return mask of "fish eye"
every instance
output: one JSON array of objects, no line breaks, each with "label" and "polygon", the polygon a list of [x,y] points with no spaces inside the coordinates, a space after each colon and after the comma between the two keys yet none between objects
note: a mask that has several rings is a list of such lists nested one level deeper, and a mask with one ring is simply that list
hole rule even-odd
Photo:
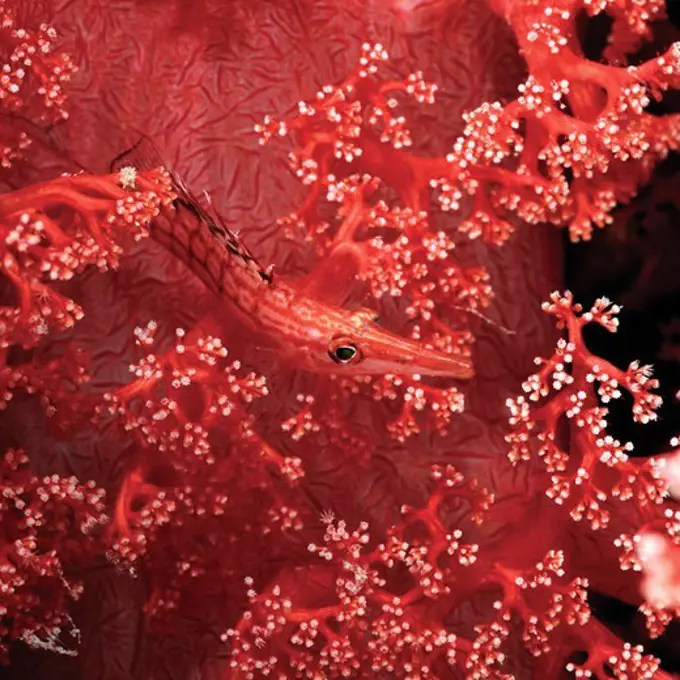
[{"label": "fish eye", "polygon": [[351,361],[354,357],[357,351],[355,347],[351,345],[343,345],[336,348],[334,354],[335,358],[340,362],[345,363]]},{"label": "fish eye", "polygon": [[340,337],[332,339],[328,350],[330,358],[336,363],[345,365],[357,363],[363,359],[361,352],[354,342],[348,338]]}]

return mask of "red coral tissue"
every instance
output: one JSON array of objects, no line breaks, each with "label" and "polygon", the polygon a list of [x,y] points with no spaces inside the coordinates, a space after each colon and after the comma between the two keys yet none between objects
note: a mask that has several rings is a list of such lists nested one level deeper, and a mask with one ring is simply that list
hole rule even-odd
[{"label": "red coral tissue", "polygon": [[[373,678],[556,679],[564,677],[634,680],[671,678],[660,659],[599,614],[593,594],[616,597],[644,615],[648,639],[662,636],[680,612],[680,512],[677,508],[677,452],[642,458],[609,424],[611,406],[621,399],[641,426],[655,421],[662,401],[652,367],[635,361],[622,368],[589,350],[589,330],[619,331],[619,307],[603,296],[585,310],[562,285],[554,227],[564,228],[572,241],[587,240],[650,181],[655,167],[680,146],[680,117],[654,114],[649,107],[680,83],[680,42],[664,46],[652,59],[628,61],[666,17],[660,0],[506,0],[405,3],[305,3],[244,3],[196,2],[190,22],[183,3],[114,2],[106,7],[91,1],[66,7],[47,1],[34,31],[17,27],[17,18],[34,19],[26,5],[1,4],[0,162],[9,191],[0,196],[0,382],[4,455],[0,465],[0,652],[10,674],[44,661],[38,650],[61,651],[67,665],[46,665],[45,678]],[[65,168],[33,184],[12,173],[56,150],[103,166],[102,154],[122,130],[141,131],[177,153],[179,170],[222,187],[214,206],[243,223],[242,237],[297,293],[355,310],[357,327],[376,320],[432,349],[473,359],[477,373],[469,388],[421,376],[316,376],[293,371],[237,326],[227,299],[217,299],[154,241],[154,220],[178,198],[167,170],[125,167],[108,175]],[[137,110],[139,90],[126,90],[116,68],[148,74],[149,92],[170,109],[153,122]],[[580,38],[583,20],[606,14],[612,23],[601,60],[587,59]],[[458,37],[454,70],[427,40],[438,33]],[[507,42],[517,83],[507,83],[507,67],[476,55],[501,55]],[[91,146],[87,131],[118,119],[115,133]],[[97,569],[107,574],[107,597],[87,596]],[[63,54],[52,52],[56,36],[45,19],[64,26]],[[227,38],[216,31],[226,18],[244,34]],[[257,221],[268,222],[266,245],[258,244]],[[504,82],[465,86],[496,72]],[[229,50],[243,50],[245,67]],[[383,21],[384,39],[371,39]]]}]

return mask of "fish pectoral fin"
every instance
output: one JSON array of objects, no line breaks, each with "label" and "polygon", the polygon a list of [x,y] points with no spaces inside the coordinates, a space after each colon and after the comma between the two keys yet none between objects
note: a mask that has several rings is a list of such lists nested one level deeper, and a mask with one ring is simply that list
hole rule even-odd
[{"label": "fish pectoral fin", "polygon": [[377,324],[379,321],[379,316],[375,310],[368,308],[359,308],[351,313],[351,323],[360,329],[364,327],[368,324]]}]

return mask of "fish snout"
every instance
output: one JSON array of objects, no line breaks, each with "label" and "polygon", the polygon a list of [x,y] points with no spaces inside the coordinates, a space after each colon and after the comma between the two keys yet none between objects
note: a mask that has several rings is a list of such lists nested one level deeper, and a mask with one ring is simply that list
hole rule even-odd
[{"label": "fish snout", "polygon": [[376,374],[421,375],[447,377],[463,380],[468,380],[474,377],[474,366],[469,358],[444,352],[396,335],[382,333],[365,341],[363,349],[364,359],[357,367],[357,372]]}]

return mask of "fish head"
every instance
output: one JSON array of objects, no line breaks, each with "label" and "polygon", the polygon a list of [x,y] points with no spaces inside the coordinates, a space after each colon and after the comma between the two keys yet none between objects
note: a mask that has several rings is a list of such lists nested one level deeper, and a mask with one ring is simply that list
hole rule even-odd
[{"label": "fish head", "polygon": [[323,324],[323,329],[317,328],[314,334],[314,341],[301,348],[313,371],[346,375],[384,375],[388,374],[403,375],[439,376],[465,380],[474,378],[474,369],[471,361],[467,358],[430,348],[419,342],[403,337],[384,328],[377,324],[371,313],[362,310],[358,312],[334,314],[330,323]]}]

